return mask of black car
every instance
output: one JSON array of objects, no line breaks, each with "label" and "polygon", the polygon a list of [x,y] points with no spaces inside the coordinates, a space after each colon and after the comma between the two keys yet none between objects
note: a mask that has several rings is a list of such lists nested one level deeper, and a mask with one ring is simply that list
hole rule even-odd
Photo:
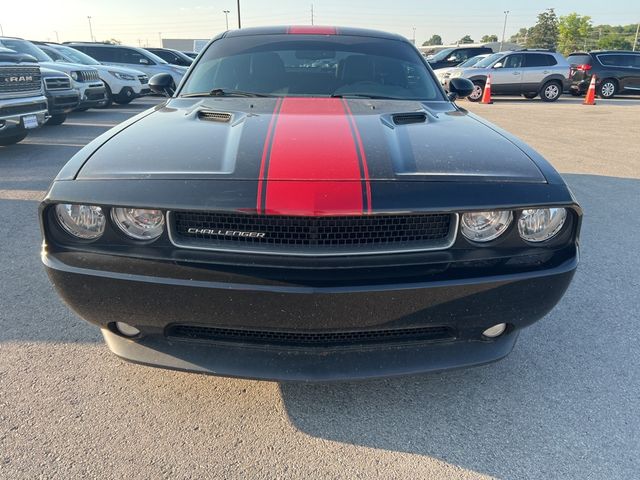
[{"label": "black car", "polygon": [[592,75],[596,74],[596,92],[602,98],[612,98],[618,94],[640,93],[640,52],[626,51],[602,51],[583,53],[579,52],[570,54],[567,59],[571,66],[570,75],[571,84],[570,92],[576,96],[586,93],[590,83]]},{"label": "black car", "polygon": [[447,48],[439,51],[427,60],[432,69],[437,70],[435,69],[454,67],[477,55],[490,54],[494,51],[488,47],[469,47],[459,46],[461,47]]},{"label": "black car", "polygon": [[[546,160],[517,138],[456,106],[452,97],[468,95],[474,86],[466,79],[452,79],[447,97],[416,47],[400,36],[370,30],[305,26],[249,28],[220,34],[210,42],[175,94],[170,75],[158,74],[149,81],[153,91],[173,93],[167,101],[117,126],[78,152],[60,172],[39,208],[44,244],[41,257],[53,284],[66,303],[84,319],[100,327],[111,351],[137,363],[222,375],[283,380],[326,380],[408,374],[481,364],[501,359],[512,350],[520,330],[545,316],[563,296],[577,268],[581,209],[561,177]],[[334,61],[336,69],[320,68],[321,59]]]},{"label": "black car", "polygon": [[168,63],[174,65],[189,67],[194,59],[179,51],[171,49],[163,48],[145,48],[150,52],[156,55],[164,60]]}]

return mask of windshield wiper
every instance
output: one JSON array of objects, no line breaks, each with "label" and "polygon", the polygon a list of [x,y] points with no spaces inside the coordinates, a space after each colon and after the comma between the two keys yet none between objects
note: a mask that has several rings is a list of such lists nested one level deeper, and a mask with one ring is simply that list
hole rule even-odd
[{"label": "windshield wiper", "polygon": [[252,92],[241,91],[237,90],[229,90],[217,88],[212,90],[209,92],[192,93],[186,94],[180,96],[181,98],[194,97],[206,97],[210,96],[217,97],[271,97],[271,95]]}]

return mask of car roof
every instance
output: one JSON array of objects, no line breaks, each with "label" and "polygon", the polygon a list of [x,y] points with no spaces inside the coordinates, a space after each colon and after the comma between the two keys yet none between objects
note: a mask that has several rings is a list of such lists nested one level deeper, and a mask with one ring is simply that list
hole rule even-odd
[{"label": "car roof", "polygon": [[606,54],[625,54],[640,55],[640,51],[622,50],[595,50],[588,52],[572,52],[567,56],[580,55],[585,55]]},{"label": "car roof", "polygon": [[349,27],[321,26],[302,25],[298,26],[294,25],[286,26],[279,26],[257,27],[244,28],[237,30],[231,30],[224,33],[222,37],[227,38],[263,35],[288,34],[299,35],[335,35],[358,36],[379,38],[406,41],[408,41],[400,35],[382,31],[370,29]]}]

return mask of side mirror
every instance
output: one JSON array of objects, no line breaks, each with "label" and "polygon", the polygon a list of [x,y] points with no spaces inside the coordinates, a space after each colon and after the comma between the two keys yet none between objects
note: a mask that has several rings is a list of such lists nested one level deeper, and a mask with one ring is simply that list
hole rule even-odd
[{"label": "side mirror", "polygon": [[503,67],[503,63],[502,62],[498,62],[494,64],[492,68],[496,69],[501,68]]},{"label": "side mirror", "polygon": [[449,57],[445,60],[449,62],[454,62],[458,61],[458,57],[455,55],[453,55]]},{"label": "side mirror", "polygon": [[173,95],[175,91],[175,83],[172,76],[167,73],[160,73],[153,76],[149,79],[149,87],[151,91],[157,94],[162,95],[169,97]]},{"label": "side mirror", "polygon": [[148,59],[144,58],[140,58],[139,61],[140,64],[149,65],[150,63]]},{"label": "side mirror", "polygon": [[450,79],[449,84],[449,99],[453,101],[458,98],[464,98],[468,96],[473,92],[474,88],[474,84],[469,80],[465,78],[458,77]]}]

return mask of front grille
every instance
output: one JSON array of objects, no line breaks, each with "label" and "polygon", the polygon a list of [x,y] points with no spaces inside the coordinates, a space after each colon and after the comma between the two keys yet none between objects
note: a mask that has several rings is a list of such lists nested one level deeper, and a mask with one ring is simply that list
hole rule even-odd
[{"label": "front grille", "polygon": [[80,71],[79,74],[79,81],[82,82],[87,82],[96,81],[100,80],[99,73],[96,71]]},{"label": "front grille", "polygon": [[25,92],[37,92],[41,91],[41,75],[39,67],[15,66],[0,66],[0,94],[9,94]]},{"label": "front grille", "polygon": [[148,84],[148,76],[146,75],[139,75],[138,78],[141,84]]},{"label": "front grille", "polygon": [[183,247],[239,251],[253,251],[261,253],[304,255],[331,255],[381,253],[391,251],[433,250],[448,248],[454,241],[457,216],[443,213],[313,217],[303,216],[271,216],[252,214],[204,212],[171,212],[170,217],[171,236],[175,244]]},{"label": "front grille", "polygon": [[419,342],[449,340],[455,338],[455,331],[448,327],[436,326],[402,329],[314,332],[271,330],[254,330],[219,328],[189,325],[171,325],[166,331],[166,337],[188,340],[285,346],[312,347],[329,347],[350,346],[405,342]]},{"label": "front grille", "polygon": [[99,100],[103,100],[105,97],[105,93],[102,91],[87,91],[84,97],[88,100],[93,100],[91,101]]},{"label": "front grille", "polygon": [[11,116],[27,114],[32,114],[40,111],[47,110],[47,103],[38,103],[36,104],[31,104],[16,106],[11,106],[0,108],[0,116]]},{"label": "front grille", "polygon": [[69,78],[45,78],[45,85],[48,90],[55,90],[70,89],[71,85]]},{"label": "front grille", "polygon": [[49,99],[50,104],[48,105],[51,107],[63,108],[68,107],[76,107],[79,102],[79,97],[76,95],[64,95],[60,96],[56,96]]}]

